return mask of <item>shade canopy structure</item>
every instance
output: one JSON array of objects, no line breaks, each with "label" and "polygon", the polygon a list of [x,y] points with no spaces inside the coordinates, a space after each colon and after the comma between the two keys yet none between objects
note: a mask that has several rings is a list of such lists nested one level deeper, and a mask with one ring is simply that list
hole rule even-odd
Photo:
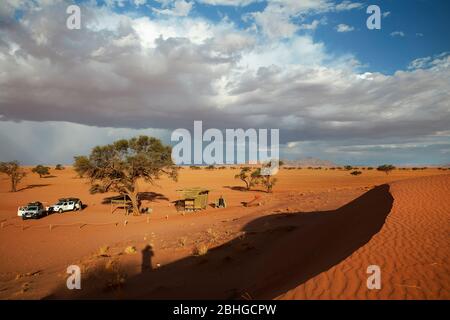
[{"label": "shade canopy structure", "polygon": [[194,187],[192,188],[188,188],[176,190],[181,194],[181,199],[176,201],[176,207],[178,211],[194,211],[206,209],[208,202],[208,195],[211,190],[209,189],[198,187]]}]

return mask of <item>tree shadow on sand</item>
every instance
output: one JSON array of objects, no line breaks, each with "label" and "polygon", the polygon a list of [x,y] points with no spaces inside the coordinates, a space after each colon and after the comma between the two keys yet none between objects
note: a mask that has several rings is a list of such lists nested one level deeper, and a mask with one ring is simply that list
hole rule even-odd
[{"label": "tree shadow on sand", "polygon": [[30,189],[38,188],[43,187],[50,186],[50,184],[32,184],[30,185],[26,185],[28,186],[18,189],[17,192],[18,192]]},{"label": "tree shadow on sand", "polygon": [[259,192],[266,193],[266,191],[258,189],[250,188],[252,189],[248,190],[245,187],[241,186],[224,186],[224,188],[229,189],[234,191],[247,192]]},{"label": "tree shadow on sand", "polygon": [[[170,201],[167,197],[162,194],[154,192],[141,192],[139,193],[138,194],[138,199],[140,200],[144,200],[151,201],[151,202],[160,200],[165,201]],[[122,200],[124,199],[124,195],[116,195],[118,196],[113,196],[104,198],[102,202],[102,204],[109,204],[114,200]],[[127,196],[125,196],[126,201],[131,199]]]},{"label": "tree shadow on sand", "polygon": [[243,235],[211,250],[203,256],[191,256],[147,272],[143,272],[128,279],[120,289],[120,296],[116,292],[106,291],[104,285],[88,275],[83,276],[82,283],[83,289],[70,291],[63,285],[47,298],[52,299],[126,298],[133,299],[239,299],[247,296],[256,299],[272,299],[312,278],[338,264],[367,243],[374,235],[380,231],[392,207],[393,201],[388,185],[381,185],[369,191],[356,199],[336,210],[309,213],[303,212],[265,216],[254,220],[243,227]]}]

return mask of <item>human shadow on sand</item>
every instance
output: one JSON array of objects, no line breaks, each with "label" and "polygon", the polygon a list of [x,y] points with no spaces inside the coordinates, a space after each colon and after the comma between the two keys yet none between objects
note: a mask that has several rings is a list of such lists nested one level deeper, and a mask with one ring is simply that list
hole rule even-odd
[{"label": "human shadow on sand", "polygon": [[82,280],[83,289],[70,291],[63,285],[47,298],[52,299],[81,299],[104,298],[149,299],[239,299],[243,298],[264,299],[272,299],[312,278],[338,264],[367,243],[374,235],[380,231],[392,207],[393,201],[388,185],[380,185],[336,210],[317,212],[304,212],[268,215],[254,220],[243,227],[241,236],[209,251],[204,256],[191,256],[147,272],[143,272],[127,279],[123,286],[113,291],[108,290],[104,283],[95,280],[102,278],[85,275]]}]

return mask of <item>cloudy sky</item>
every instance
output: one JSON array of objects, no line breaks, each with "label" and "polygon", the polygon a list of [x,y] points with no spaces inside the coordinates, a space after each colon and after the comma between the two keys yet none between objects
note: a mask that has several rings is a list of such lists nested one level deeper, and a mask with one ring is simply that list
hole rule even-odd
[{"label": "cloudy sky", "polygon": [[[192,128],[194,120],[202,120],[204,128],[279,128],[283,158],[318,157],[346,164],[441,164],[450,162],[450,42],[448,38],[450,1],[400,0],[373,1],[323,0],[109,0],[99,1],[31,0],[0,0],[0,161],[18,160],[25,164],[46,163],[71,163],[74,155],[87,154],[93,146],[140,134],[156,135],[168,143],[173,128]],[[81,7],[81,30],[70,30],[66,27],[67,7],[75,3]],[[382,13],[381,30],[368,30],[366,8],[371,4],[379,5]]]}]

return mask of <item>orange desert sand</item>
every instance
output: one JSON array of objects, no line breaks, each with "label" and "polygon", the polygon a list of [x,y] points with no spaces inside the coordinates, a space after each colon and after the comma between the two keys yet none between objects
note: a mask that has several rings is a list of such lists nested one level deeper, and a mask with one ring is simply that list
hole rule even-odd
[{"label": "orange desert sand", "polygon": [[[395,170],[388,175],[382,172],[364,170],[361,176],[353,176],[343,170],[282,169],[277,176],[278,182],[272,194],[259,191],[241,191],[243,184],[233,177],[239,170],[229,168],[221,170],[180,170],[178,183],[163,178],[156,186],[141,184],[138,191],[159,193],[153,202],[143,204],[153,208],[151,215],[127,216],[120,210],[110,214],[110,205],[101,202],[114,193],[90,195],[87,180],[79,179],[71,168],[60,171],[52,170],[49,178],[41,178],[30,172],[20,185],[17,193],[9,193],[9,179],[4,175],[0,175],[0,299],[138,298],[153,299],[177,298],[200,299],[450,299],[450,173],[435,169],[417,170]],[[50,215],[38,220],[21,220],[17,215],[17,206],[38,200],[49,206],[61,197],[78,197],[88,206],[84,211]],[[229,207],[182,214],[176,211],[172,202],[180,197],[176,189],[196,186],[211,188],[209,203],[223,195]],[[81,290],[68,290],[66,285],[68,265],[79,265],[82,271]],[[381,289],[369,290],[366,285],[369,265],[379,265],[381,272]],[[241,203],[250,201],[259,196],[255,207],[243,207]]]}]

